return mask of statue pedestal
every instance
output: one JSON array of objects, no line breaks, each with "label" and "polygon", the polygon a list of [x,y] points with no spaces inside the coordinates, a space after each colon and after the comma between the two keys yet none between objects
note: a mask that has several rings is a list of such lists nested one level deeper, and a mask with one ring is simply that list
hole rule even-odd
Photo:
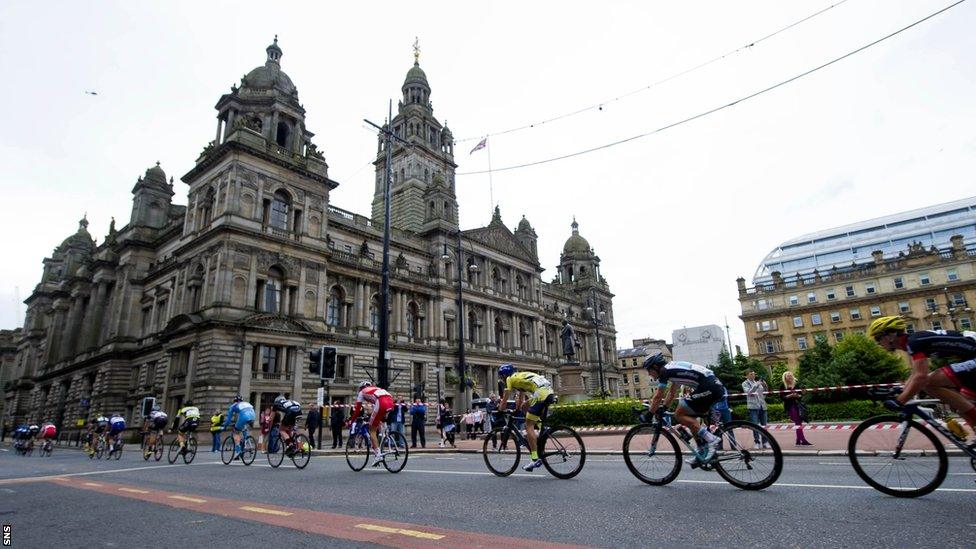
[{"label": "statue pedestal", "polygon": [[560,380],[559,398],[561,402],[570,402],[589,399],[582,378],[583,366],[578,362],[565,362],[558,367],[558,373]]}]

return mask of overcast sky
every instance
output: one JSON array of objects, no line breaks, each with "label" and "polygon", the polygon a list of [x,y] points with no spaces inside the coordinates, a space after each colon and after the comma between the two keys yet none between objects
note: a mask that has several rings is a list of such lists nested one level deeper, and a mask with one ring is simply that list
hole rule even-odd
[{"label": "overcast sky", "polygon": [[[493,169],[569,154],[647,131],[730,102],[859,48],[953,2],[849,0],[810,20],[687,75],[617,101],[613,99],[751,43],[840,0],[801,2],[391,2],[29,2],[8,0],[0,4],[0,101],[5,107],[0,142],[0,212],[4,265],[0,275],[0,328],[12,328],[22,322],[23,301],[39,280],[43,260],[76,226],[87,211],[91,232],[101,243],[113,215],[121,228],[129,219],[133,182],[156,161],[179,182],[216,129],[214,104],[244,73],[265,62],[265,48],[277,33],[283,53],[282,66],[296,84],[316,140],[340,186],[332,195],[333,205],[369,215],[376,141],[361,119],[381,121],[413,61],[411,45],[418,35],[435,114],[460,139],[503,131],[603,102],[604,108],[489,139]],[[735,279],[752,276],[760,260],[778,243],[808,232],[976,194],[976,2],[967,2],[861,53],[769,93],[717,113],[627,144],[548,164],[493,173],[494,197],[510,229],[525,214],[537,230],[544,280],[551,280],[573,216],[602,261],[602,270],[614,293],[619,348],[642,335],[669,339],[673,328],[730,322],[733,343],[745,346]],[[462,228],[482,226],[490,222],[489,176],[481,174],[457,177]],[[487,150],[468,155],[476,140],[455,147],[458,174],[488,169]],[[176,201],[185,204],[187,187],[178,182]]]}]

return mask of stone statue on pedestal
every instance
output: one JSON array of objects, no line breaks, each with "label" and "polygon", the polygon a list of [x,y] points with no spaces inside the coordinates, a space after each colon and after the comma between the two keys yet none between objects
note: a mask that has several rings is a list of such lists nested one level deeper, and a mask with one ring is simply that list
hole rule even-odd
[{"label": "stone statue on pedestal", "polygon": [[576,354],[576,349],[582,346],[576,335],[574,330],[565,318],[562,322],[562,328],[560,333],[560,337],[562,342],[563,355],[565,356],[567,364],[575,362],[574,358]]}]

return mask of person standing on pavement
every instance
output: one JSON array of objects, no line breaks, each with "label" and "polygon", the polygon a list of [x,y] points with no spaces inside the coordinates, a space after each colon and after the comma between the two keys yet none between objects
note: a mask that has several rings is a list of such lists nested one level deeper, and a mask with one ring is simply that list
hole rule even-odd
[{"label": "person standing on pavement", "polygon": [[455,432],[456,426],[453,411],[444,399],[441,403],[439,411],[443,434],[442,440],[439,444],[440,448],[445,446],[445,442],[450,444],[452,448],[456,448],[455,443]]},{"label": "person standing on pavement", "polygon": [[332,448],[343,447],[343,431],[345,420],[345,408],[338,399],[333,402],[333,406],[330,411],[330,425],[332,433]]},{"label": "person standing on pavement", "polygon": [[312,406],[306,418],[306,429],[308,430],[310,442],[312,446],[317,446],[316,443],[315,435],[318,431],[319,437],[321,440],[321,432],[319,428],[321,421],[321,414],[319,406],[315,406]]},{"label": "person standing on pavement", "polygon": [[485,416],[485,432],[489,432],[493,429],[496,422],[496,416],[498,409],[499,398],[497,394],[490,394],[488,402],[486,403]]},{"label": "person standing on pavement", "polygon": [[[759,425],[765,428],[768,422],[767,405],[765,398],[765,393],[769,390],[768,386],[764,380],[760,378],[757,380],[755,371],[749,369],[746,380],[742,384],[742,389],[746,393],[747,403],[747,407],[750,417],[750,421]],[[754,449],[768,448],[768,443],[760,440],[759,433],[754,431]]]},{"label": "person standing on pavement", "polygon": [[219,409],[215,409],[213,414],[210,419],[211,423],[210,430],[212,437],[212,453],[216,453],[220,451],[220,434],[222,430],[222,425],[225,419],[223,414]]},{"label": "person standing on pavement", "polygon": [[803,422],[807,420],[804,416],[804,406],[802,402],[802,395],[796,379],[792,372],[788,371],[783,374],[783,383],[786,393],[783,397],[784,410],[795,425],[796,437],[796,446],[805,446],[812,445],[805,437],[803,427]]},{"label": "person standing on pavement", "polygon": [[397,399],[397,400],[390,413],[390,432],[396,432],[402,435],[404,434],[404,423],[408,409],[402,397]]},{"label": "person standing on pavement", "polygon": [[260,430],[258,440],[257,448],[259,451],[264,449],[264,441],[268,436],[271,428],[272,410],[271,406],[269,404],[261,414],[259,420]]},{"label": "person standing on pavement", "polygon": [[409,411],[411,418],[411,448],[416,448],[417,444],[418,432],[421,442],[421,448],[426,448],[425,433],[425,427],[427,407],[422,402],[420,398],[416,398]]}]

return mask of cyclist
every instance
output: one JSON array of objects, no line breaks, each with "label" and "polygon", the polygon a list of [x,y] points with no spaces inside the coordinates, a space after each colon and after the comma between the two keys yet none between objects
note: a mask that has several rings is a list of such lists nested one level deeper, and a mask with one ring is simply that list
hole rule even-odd
[{"label": "cyclist", "polygon": [[237,395],[227,412],[223,427],[225,428],[231,425],[232,420],[236,417],[234,424],[233,439],[235,443],[235,454],[234,459],[243,455],[242,431],[253,424],[255,417],[255,413],[253,405],[243,400],[242,395]]},{"label": "cyclist", "polygon": [[93,451],[94,446],[93,444],[95,425],[94,419],[90,418],[87,423],[85,432],[83,436],[83,447],[84,451],[90,455]]},{"label": "cyclist", "polygon": [[516,366],[507,363],[500,366],[498,372],[500,380],[504,382],[505,386],[500,401],[505,406],[511,393],[516,392],[515,409],[525,411],[525,432],[532,462],[522,468],[526,471],[531,471],[543,465],[538,455],[536,426],[542,419],[543,412],[555,399],[550,381],[541,375],[529,371],[518,372]]},{"label": "cyclist", "polygon": [[28,425],[22,424],[15,429],[13,436],[15,442],[14,444],[15,450],[22,453],[26,448],[29,435]]},{"label": "cyclist", "polygon": [[35,441],[40,431],[40,427],[36,423],[32,423],[28,426],[27,441],[26,449],[30,450],[34,448]]},{"label": "cyclist", "polygon": [[[972,428],[976,429],[976,333],[939,330],[914,332],[910,335],[906,333],[907,325],[901,316],[889,316],[876,319],[869,327],[867,335],[875,340],[881,347],[890,352],[904,350],[911,356],[911,373],[901,393],[894,399],[885,401],[885,407],[898,410],[922,390],[952,407]],[[960,361],[929,372],[929,357],[950,358]]]},{"label": "cyclist", "polygon": [[42,443],[42,447],[46,445],[49,441],[52,445],[57,434],[57,430],[54,424],[50,422],[44,422],[41,426],[38,435],[38,440]]},{"label": "cyclist", "polygon": [[[704,462],[711,460],[715,455],[720,439],[710,432],[705,425],[698,422],[696,417],[708,414],[711,406],[723,398],[726,393],[724,386],[710,369],[693,363],[682,361],[670,361],[661,353],[657,353],[644,360],[643,367],[651,377],[657,380],[658,386],[650,404],[650,412],[654,414],[667,409],[676,396],[679,386],[688,388],[691,392],[680,398],[675,413],[675,419],[693,433],[697,431],[698,440],[704,442],[704,446],[699,442],[700,459]],[[670,387],[665,397],[665,391],[670,383]]]},{"label": "cyclist", "polygon": [[157,438],[162,436],[168,419],[168,415],[160,409],[159,405],[154,405],[147,419],[146,424],[148,428],[147,439],[147,443],[144,451],[146,459],[151,455],[153,446],[156,442]]},{"label": "cyclist", "polygon": [[392,395],[382,388],[373,386],[370,381],[362,381],[359,386],[359,391],[352,414],[346,425],[348,426],[354,423],[362,411],[363,402],[370,402],[372,406],[372,412],[370,417],[368,430],[371,442],[375,452],[375,458],[372,466],[375,467],[382,463],[381,451],[377,435],[379,425],[393,407],[394,403]]},{"label": "cyclist", "polygon": [[[282,413],[282,417],[280,425],[279,432],[282,436],[283,442],[287,443],[291,439],[293,429],[295,428],[297,420],[302,414],[301,405],[297,402],[280,395],[276,397],[273,406],[274,410]],[[286,453],[291,454],[291,448],[286,446]]]},{"label": "cyclist", "polygon": [[109,454],[116,452],[115,443],[121,439],[121,436],[126,427],[125,419],[118,412],[114,412],[109,420],[108,442]]},{"label": "cyclist", "polygon": [[[180,447],[180,454],[185,453],[186,447],[186,437],[187,433],[195,433],[199,423],[200,416],[200,412],[198,408],[194,406],[192,400],[187,400],[182,408],[178,411],[174,421],[173,429],[177,431],[178,440]],[[183,422],[179,423],[182,416]]]}]

